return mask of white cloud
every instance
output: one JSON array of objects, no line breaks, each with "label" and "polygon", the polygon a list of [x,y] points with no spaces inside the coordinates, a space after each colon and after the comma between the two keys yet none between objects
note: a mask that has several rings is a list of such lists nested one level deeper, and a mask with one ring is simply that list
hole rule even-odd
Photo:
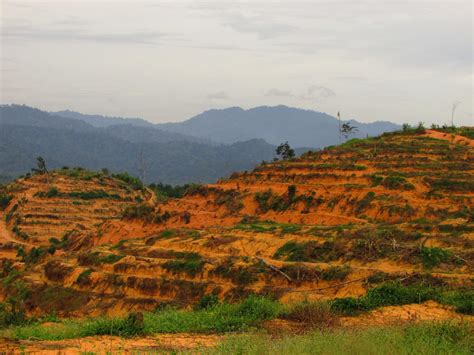
[{"label": "white cloud", "polygon": [[226,100],[230,99],[230,98],[227,93],[223,91],[219,91],[219,92],[209,94],[207,97],[208,99],[213,100]]},{"label": "white cloud", "polygon": [[[83,112],[142,117],[169,121],[187,118],[215,104],[246,107],[281,103],[335,113],[340,109],[349,115],[363,120],[388,119],[399,122],[437,121],[449,118],[452,101],[460,100],[466,107],[457,111],[459,124],[471,124],[473,95],[472,86],[472,4],[470,0],[414,0],[407,2],[388,0],[366,0],[350,2],[346,0],[280,1],[178,1],[172,2],[59,0],[39,1],[0,1],[1,51],[8,54],[8,62],[2,60],[0,94],[5,101],[27,103],[51,110],[70,108]],[[107,104],[113,95],[114,105]]]}]

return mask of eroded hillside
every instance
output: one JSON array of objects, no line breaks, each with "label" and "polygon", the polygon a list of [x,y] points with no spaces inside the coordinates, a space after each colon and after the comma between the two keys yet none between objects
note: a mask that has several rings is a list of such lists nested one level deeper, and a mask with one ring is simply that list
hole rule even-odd
[{"label": "eroded hillside", "polygon": [[21,179],[6,188],[3,194],[12,198],[5,205],[4,218],[7,224],[1,228],[3,268],[3,295],[15,293],[14,283],[20,281],[33,292],[27,301],[29,312],[36,314],[51,312],[61,315],[123,314],[136,309],[153,309],[168,304],[189,305],[209,294],[234,301],[253,293],[271,296],[286,301],[302,299],[340,299],[338,307],[345,312],[373,309],[390,303],[374,301],[373,295],[388,284],[398,284],[407,289],[420,288],[419,298],[410,303],[432,300],[463,313],[461,298],[473,294],[474,228],[473,214],[474,208],[473,141],[465,137],[432,131],[385,134],[381,137],[350,141],[340,146],[305,154],[301,158],[262,164],[253,171],[233,174],[230,178],[213,185],[190,187],[183,198],[174,199],[155,194],[132,179],[68,170]]}]

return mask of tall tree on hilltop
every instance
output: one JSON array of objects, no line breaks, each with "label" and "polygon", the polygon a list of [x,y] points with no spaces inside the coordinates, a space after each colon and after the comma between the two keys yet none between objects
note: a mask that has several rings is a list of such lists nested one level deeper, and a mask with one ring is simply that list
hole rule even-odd
[{"label": "tall tree on hilltop", "polygon": [[295,156],[295,152],[294,151],[290,146],[287,140],[285,143],[281,143],[276,149],[276,154],[282,158],[284,160],[290,159],[291,158]]},{"label": "tall tree on hilltop", "polygon": [[348,139],[351,134],[353,134],[358,131],[358,128],[355,126],[351,126],[350,123],[345,123],[341,125],[340,133],[346,138],[344,139]]},{"label": "tall tree on hilltop", "polygon": [[37,168],[32,168],[32,170],[33,172],[41,175],[45,175],[47,183],[49,182],[48,173],[48,172],[45,159],[40,156],[38,157],[37,158]]}]

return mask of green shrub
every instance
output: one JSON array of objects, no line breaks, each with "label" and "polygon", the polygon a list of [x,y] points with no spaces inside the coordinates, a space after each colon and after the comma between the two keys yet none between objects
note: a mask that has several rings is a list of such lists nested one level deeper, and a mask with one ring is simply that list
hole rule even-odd
[{"label": "green shrub", "polygon": [[142,219],[148,222],[152,221],[154,217],[154,209],[153,207],[146,204],[138,204],[140,205],[135,205],[127,206],[124,210],[122,214],[122,218],[127,219]]},{"label": "green shrub", "polygon": [[371,206],[371,202],[375,199],[376,195],[373,191],[369,191],[364,197],[364,198],[359,201],[358,202],[356,208],[356,213],[360,214]]},{"label": "green shrub", "polygon": [[[305,250],[308,244],[304,243],[298,243],[294,241],[287,242],[281,247],[276,251],[273,257],[276,259],[279,259],[286,255],[286,260],[291,261],[310,261],[306,255]],[[314,242],[308,242],[314,244]]]},{"label": "green shrub", "polygon": [[350,266],[344,265],[346,266],[333,266],[326,269],[322,271],[321,276],[322,279],[326,281],[330,281],[335,280],[341,281],[345,279],[349,274],[351,270]]},{"label": "green shrub", "polygon": [[432,287],[424,283],[420,283],[406,286],[398,282],[388,282],[368,290],[367,294],[359,298],[345,298],[335,299],[331,305],[332,310],[348,315],[353,315],[362,312],[385,306],[401,305],[415,303],[421,303],[430,300],[436,300],[439,296],[439,292]]},{"label": "green shrub", "polygon": [[255,193],[255,200],[257,203],[261,212],[264,213],[268,212],[269,210],[278,211],[284,211],[289,208],[291,203],[281,196],[274,195],[271,189],[263,192],[259,192]]},{"label": "green shrub", "polygon": [[51,187],[46,193],[46,197],[51,198],[59,196],[59,190],[55,187]]},{"label": "green shrub", "polygon": [[304,323],[311,327],[324,328],[333,326],[339,323],[338,318],[334,311],[332,311],[329,303],[325,302],[316,302],[304,301],[289,305],[285,308],[280,316],[281,318]]},{"label": "green shrub", "polygon": [[451,252],[437,247],[423,247],[421,250],[421,254],[422,260],[424,267],[428,268],[432,268],[437,266],[442,263],[447,261],[451,257]]},{"label": "green shrub", "polygon": [[41,247],[34,247],[30,249],[30,251],[23,257],[23,261],[27,264],[35,264],[41,260],[46,253],[47,252],[47,248]]},{"label": "green shrub", "polygon": [[410,183],[403,177],[399,176],[392,176],[392,175],[384,178],[382,182],[381,181],[382,186],[383,186],[389,189],[396,189],[413,190],[414,186]]},{"label": "green shrub", "polygon": [[89,268],[81,272],[78,276],[76,280],[76,283],[80,285],[88,285],[90,282],[90,276],[92,273],[92,269]]},{"label": "green shrub", "polygon": [[288,261],[323,261],[327,262],[336,260],[342,257],[346,253],[344,243],[337,241],[325,241],[324,243],[320,244],[314,241],[310,241],[299,243],[295,241],[289,241],[277,250],[274,255],[274,258],[279,259],[283,258]]},{"label": "green shrub", "polygon": [[0,210],[5,210],[8,206],[10,203],[13,197],[10,195],[5,194],[1,193],[0,194]]},{"label": "green shrub", "polygon": [[474,315],[474,291],[470,288],[464,289],[459,290],[449,291],[442,293],[437,297],[437,301],[443,304],[450,305],[454,307],[456,311],[463,314]]},{"label": "green shrub", "polygon": [[100,318],[97,320],[86,324],[86,325],[82,331],[82,336],[90,336],[105,335],[125,337],[129,337],[141,335],[145,335],[145,330],[144,317],[142,313],[139,312],[135,313],[131,313],[126,317],[121,319],[117,318],[108,319],[106,318]]},{"label": "green shrub", "polygon": [[184,273],[192,277],[194,277],[198,274],[202,272],[204,267],[205,262],[199,254],[195,253],[187,253],[182,260],[170,260],[166,262],[162,265],[163,268],[170,272],[178,274],[180,273]]},{"label": "green shrub", "polygon": [[112,199],[119,200],[122,198],[117,194],[110,194],[103,190],[92,190],[94,191],[78,192],[77,191],[69,192],[67,195],[72,198],[76,198],[85,200],[102,199]]},{"label": "green shrub", "polygon": [[114,174],[111,176],[116,179],[120,180],[131,186],[133,189],[138,190],[142,190],[144,186],[142,182],[139,178],[135,177],[132,176],[125,172],[126,173],[122,173]]},{"label": "green shrub", "polygon": [[78,257],[78,261],[79,265],[86,266],[84,265],[90,266],[88,265],[98,266],[102,264],[113,264],[120,260],[125,256],[123,255],[111,254],[107,254],[105,255],[98,252],[94,252],[92,253],[80,254]]},{"label": "green shrub", "polygon": [[193,309],[196,310],[206,309],[211,308],[219,304],[219,299],[217,295],[211,294],[206,294],[208,295],[204,295],[194,306]]},{"label": "green shrub", "polygon": [[181,198],[183,197],[190,186],[189,184],[172,186],[173,185],[168,185],[160,183],[158,184],[151,184],[149,187],[153,190],[154,190],[159,199],[168,198]]}]

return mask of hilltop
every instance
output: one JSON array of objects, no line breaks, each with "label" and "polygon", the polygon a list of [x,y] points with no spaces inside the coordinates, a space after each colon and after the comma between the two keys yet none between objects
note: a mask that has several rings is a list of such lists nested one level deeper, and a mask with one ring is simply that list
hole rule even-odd
[{"label": "hilltop", "polygon": [[209,185],[191,185],[185,188],[146,187],[128,175],[112,175],[73,169],[58,170],[49,174],[28,176],[2,188],[5,226],[0,228],[1,254],[4,272],[2,295],[15,294],[15,282],[20,282],[35,295],[25,301],[26,312],[36,316],[53,312],[60,317],[100,315],[122,316],[134,311],[152,311],[166,306],[189,307],[212,297],[229,302],[239,302],[254,294],[276,299],[285,304],[305,300],[329,302],[331,311],[338,314],[343,325],[389,324],[411,319],[424,320],[463,319],[471,322],[473,313],[474,209],[473,149],[472,128],[454,132],[410,129],[367,139],[353,139],[343,144],[287,160],[261,164],[252,171],[235,173],[230,177]]},{"label": "hilltop", "polygon": [[[339,143],[340,139],[338,132],[339,123],[337,118],[325,113],[280,105],[278,106],[260,106],[245,110],[239,107],[234,107],[223,109],[215,109],[206,111],[183,122],[168,123],[156,125],[161,129],[173,132],[190,135],[229,144],[256,138],[261,138],[274,145],[287,141],[294,147],[311,147],[320,148]],[[368,136],[376,136],[385,132],[394,131],[401,127],[391,122],[381,121],[366,123],[346,119],[342,121],[358,127],[358,131],[353,136],[357,138],[364,138]]]}]

